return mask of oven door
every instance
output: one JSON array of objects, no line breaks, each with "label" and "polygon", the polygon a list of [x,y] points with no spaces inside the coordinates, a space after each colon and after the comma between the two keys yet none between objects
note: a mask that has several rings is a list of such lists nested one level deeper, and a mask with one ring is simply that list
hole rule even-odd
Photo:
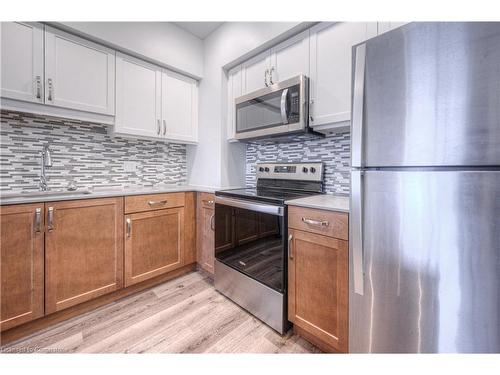
[{"label": "oven door", "polygon": [[235,104],[236,118],[235,139],[247,139],[278,135],[292,132],[296,132],[305,130],[307,126],[308,90],[308,79],[304,76],[299,76],[243,96],[236,99]]},{"label": "oven door", "polygon": [[215,258],[222,263],[279,292],[285,292],[285,269],[286,235],[285,210],[284,206],[279,206],[231,198],[216,196],[215,213]]}]

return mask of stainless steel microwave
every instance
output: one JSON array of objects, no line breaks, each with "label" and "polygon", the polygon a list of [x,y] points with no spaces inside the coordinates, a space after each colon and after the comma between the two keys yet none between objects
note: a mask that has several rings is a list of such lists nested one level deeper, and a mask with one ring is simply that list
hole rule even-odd
[{"label": "stainless steel microwave", "polygon": [[299,75],[237,98],[235,101],[235,138],[239,140],[248,140],[258,138],[271,137],[294,133],[306,132],[308,128],[309,79],[303,75]]}]

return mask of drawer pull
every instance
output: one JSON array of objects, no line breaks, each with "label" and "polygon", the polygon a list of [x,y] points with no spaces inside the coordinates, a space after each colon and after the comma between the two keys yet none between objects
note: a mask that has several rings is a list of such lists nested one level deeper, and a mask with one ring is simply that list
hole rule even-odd
[{"label": "drawer pull", "polygon": [[167,200],[163,200],[159,201],[148,201],[148,203],[150,206],[161,205],[165,205],[167,202]]},{"label": "drawer pull", "polygon": [[202,202],[206,205],[213,205],[214,203],[214,201],[212,200],[203,200]]},{"label": "drawer pull", "polygon": [[302,217],[302,221],[306,224],[319,226],[323,227],[327,227],[329,226],[329,222],[327,221],[323,221]]},{"label": "drawer pull", "polygon": [[212,214],[210,218],[210,227],[212,231],[215,231],[215,225],[214,221],[215,217],[215,214]]},{"label": "drawer pull", "polygon": [[293,236],[291,233],[288,237],[288,256],[290,260],[293,260],[292,248],[292,244]]}]

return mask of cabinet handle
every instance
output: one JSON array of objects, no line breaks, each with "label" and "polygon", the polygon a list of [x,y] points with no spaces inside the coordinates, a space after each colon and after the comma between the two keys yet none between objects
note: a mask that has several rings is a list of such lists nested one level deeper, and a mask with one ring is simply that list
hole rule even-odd
[{"label": "cabinet handle", "polygon": [[163,120],[163,136],[167,135],[166,134],[166,120]]},{"label": "cabinet handle", "polygon": [[54,211],[53,207],[49,207],[48,210],[48,219],[47,228],[50,233],[54,228]]},{"label": "cabinet handle", "polygon": [[159,205],[163,205],[167,203],[167,200],[163,200],[159,201],[148,201],[148,203],[150,206]]},{"label": "cabinet handle", "polygon": [[265,71],[264,78],[264,82],[266,87],[270,86],[269,85],[268,82],[268,79],[269,69],[266,69]]},{"label": "cabinet handle", "polygon": [[212,214],[210,218],[210,227],[212,231],[215,231],[215,224],[214,222],[215,214]]},{"label": "cabinet handle", "polygon": [[202,200],[202,202],[206,205],[210,205],[210,206],[214,204],[214,201],[212,200]]},{"label": "cabinet handle", "polygon": [[160,135],[161,131],[161,128],[160,121],[161,120],[157,119],[157,135]]},{"label": "cabinet handle", "polygon": [[48,78],[48,96],[47,100],[52,102],[53,100],[53,96],[54,92],[53,83],[51,78]]},{"label": "cabinet handle", "polygon": [[302,221],[305,223],[311,225],[313,225],[325,227],[329,226],[329,222],[327,221],[322,221],[313,219],[305,218],[303,216]]},{"label": "cabinet handle", "polygon": [[293,260],[292,249],[292,242],[293,236],[291,233],[288,237],[288,255],[289,259]]},{"label": "cabinet handle", "polygon": [[35,211],[35,231],[36,233],[40,233],[41,231],[41,208],[36,208]]},{"label": "cabinet handle", "polygon": [[129,238],[131,237],[132,225],[131,220],[132,219],[128,218],[126,220],[126,237]]},{"label": "cabinet handle", "polygon": [[269,72],[269,79],[270,85],[273,85],[274,84],[273,79],[273,71],[275,71],[275,68],[273,67],[272,66]]},{"label": "cabinet handle", "polygon": [[314,119],[312,114],[312,110],[314,102],[314,101],[312,98],[309,103],[309,117],[311,122],[314,122]]},{"label": "cabinet handle", "polygon": [[37,75],[35,80],[36,82],[36,97],[37,99],[41,99],[41,76]]}]

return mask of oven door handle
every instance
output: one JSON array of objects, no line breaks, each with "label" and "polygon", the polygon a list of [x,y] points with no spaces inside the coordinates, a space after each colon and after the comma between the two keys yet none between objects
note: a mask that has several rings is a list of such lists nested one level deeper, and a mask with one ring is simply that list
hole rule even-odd
[{"label": "oven door handle", "polygon": [[253,211],[269,214],[277,216],[284,216],[284,207],[275,205],[260,203],[231,198],[216,196],[215,199],[215,203],[232,207],[240,208],[248,210]]},{"label": "oven door handle", "polygon": [[287,88],[282,91],[281,100],[280,106],[282,123],[284,124],[288,124],[288,113],[287,102],[288,88]]}]

